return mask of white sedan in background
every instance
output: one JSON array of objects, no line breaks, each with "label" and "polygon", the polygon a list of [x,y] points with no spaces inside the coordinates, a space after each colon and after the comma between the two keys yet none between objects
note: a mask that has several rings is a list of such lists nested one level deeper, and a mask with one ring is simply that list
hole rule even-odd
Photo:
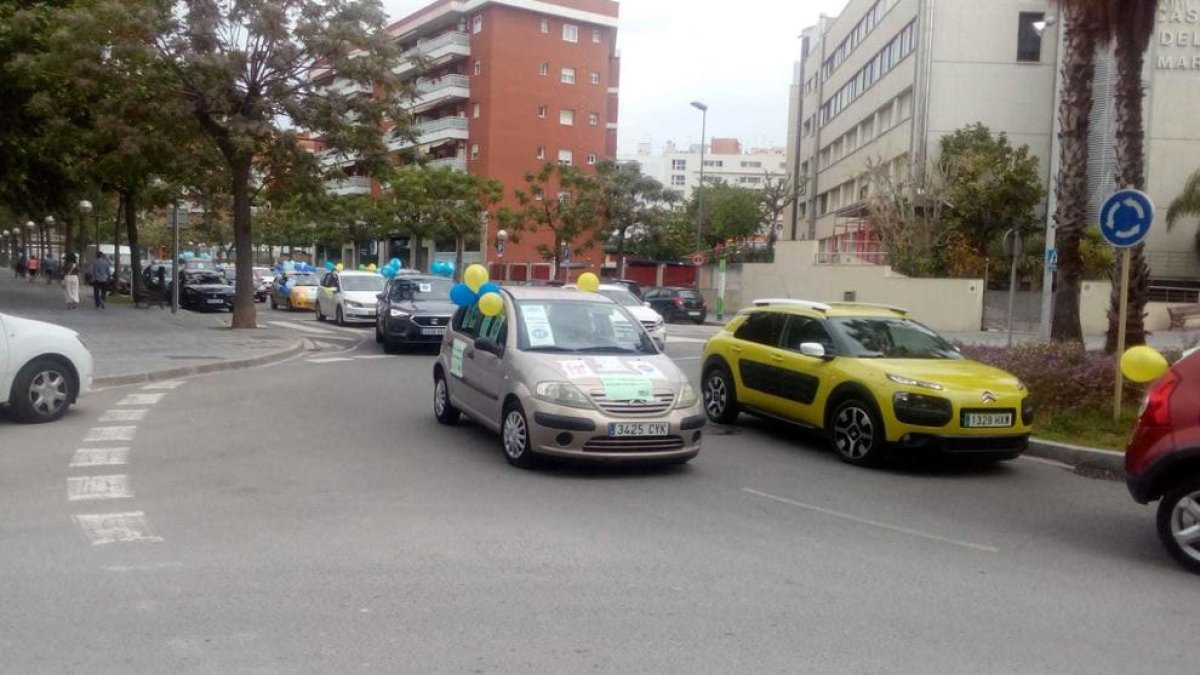
[{"label": "white sedan in background", "polygon": [[6,405],[13,417],[20,421],[32,423],[49,422],[60,418],[77,399],[91,392],[93,375],[93,358],[76,331],[61,326],[0,313],[0,404]]},{"label": "white sedan in background", "polygon": [[[612,300],[627,309],[631,315],[641,323],[647,332],[660,349],[665,348],[666,334],[665,323],[662,316],[647,304],[640,300],[624,286],[613,284],[601,284],[596,292]],[[578,288],[573,283],[569,288]]]},{"label": "white sedan in background", "polygon": [[344,326],[351,321],[375,323],[378,303],[378,294],[383,291],[385,278],[374,272],[345,271],[341,272],[334,271],[326,273],[321,282],[316,301],[316,317],[319,322],[329,317],[334,317],[338,325]]}]

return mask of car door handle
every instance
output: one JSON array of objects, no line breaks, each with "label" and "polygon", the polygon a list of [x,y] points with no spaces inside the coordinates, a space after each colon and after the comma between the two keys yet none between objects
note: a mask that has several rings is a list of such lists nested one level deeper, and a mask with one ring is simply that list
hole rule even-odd
[{"label": "car door handle", "polygon": [[783,356],[777,355],[771,355],[771,361],[778,363],[782,363],[784,360]]},{"label": "car door handle", "polygon": [[731,345],[730,350],[735,353],[740,354],[744,351],[743,350],[742,348],[738,346],[732,346]]}]

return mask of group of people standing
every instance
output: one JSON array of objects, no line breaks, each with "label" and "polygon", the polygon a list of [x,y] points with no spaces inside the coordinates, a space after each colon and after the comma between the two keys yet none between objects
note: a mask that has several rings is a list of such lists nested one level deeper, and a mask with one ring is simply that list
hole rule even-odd
[{"label": "group of people standing", "polygon": [[14,266],[15,275],[20,278],[27,278],[32,283],[40,276],[48,283],[54,279],[57,273],[61,271],[52,253],[39,258],[38,256],[27,256],[21,253]]},{"label": "group of people standing", "polygon": [[[15,275],[19,278],[27,278],[32,282],[40,275],[49,283],[57,277],[61,276],[61,285],[66,303],[68,309],[78,309],[80,305],[79,294],[80,289],[79,266],[78,259],[74,253],[67,253],[63,259],[60,267],[51,254],[40,259],[36,256],[21,255],[14,264]],[[104,253],[99,253],[90,268],[94,303],[97,310],[106,308],[107,295],[112,281],[113,264]]]}]

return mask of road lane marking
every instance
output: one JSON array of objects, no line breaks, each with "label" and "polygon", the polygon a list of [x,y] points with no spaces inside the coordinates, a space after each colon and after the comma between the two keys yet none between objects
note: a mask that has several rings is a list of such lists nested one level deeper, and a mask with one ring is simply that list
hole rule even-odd
[{"label": "road lane marking", "polygon": [[127,464],[129,451],[129,447],[115,447],[111,448],[81,448],[76,450],[68,467],[72,468],[118,465],[123,465]]},{"label": "road lane marking", "polygon": [[394,356],[383,354],[376,354],[374,355],[359,355],[354,358],[364,360],[392,359]]},{"label": "road lane marking", "polygon": [[74,521],[91,544],[95,546],[117,543],[150,542],[162,542],[163,538],[153,534],[144,513],[140,511],[133,512],[98,514],[86,514],[73,516]]},{"label": "road lane marking", "polygon": [[72,477],[68,478],[68,501],[112,499],[129,498],[133,496],[129,489],[128,482],[128,475],[115,475]]},{"label": "road lane marking", "polygon": [[835,517],[900,533],[980,551],[995,553],[1000,552],[998,548],[957,539],[936,535],[889,524],[797,501],[744,487],[742,491],[752,495],[830,516]]},{"label": "road lane marking", "polygon": [[98,421],[103,422],[142,421],[147,413],[147,409],[114,409],[103,412]]},{"label": "road lane marking", "polygon": [[158,403],[167,393],[152,393],[150,394],[128,394],[117,403],[118,406],[134,406],[153,405]]},{"label": "road lane marking", "polygon": [[173,390],[186,383],[185,381],[179,380],[166,380],[158,382],[152,382],[141,387],[142,390]]},{"label": "road lane marking", "polygon": [[270,321],[269,324],[279,327],[283,327],[319,335],[330,335],[335,334],[331,331],[323,328],[318,328],[297,323],[284,321]]},{"label": "road lane marking", "polygon": [[136,426],[112,426],[110,427],[94,427],[90,429],[84,439],[84,442],[130,441],[132,441],[136,430]]},{"label": "road lane marking", "polygon": [[184,566],[182,562],[175,561],[161,563],[138,565],[112,565],[105,568],[108,571],[122,573],[132,572],[151,571],[182,568]]},{"label": "road lane marking", "polygon": [[667,344],[685,343],[696,344],[703,344],[707,342],[707,339],[690,338],[682,337],[676,337],[668,335],[666,339]]},{"label": "road lane marking", "polygon": [[324,364],[338,362],[352,361],[352,358],[342,357],[329,357],[327,358],[308,359],[306,363],[317,364]]}]

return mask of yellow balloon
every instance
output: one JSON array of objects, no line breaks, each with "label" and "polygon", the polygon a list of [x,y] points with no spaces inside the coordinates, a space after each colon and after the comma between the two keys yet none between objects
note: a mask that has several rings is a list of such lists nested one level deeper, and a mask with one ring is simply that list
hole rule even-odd
[{"label": "yellow balloon", "polygon": [[599,278],[593,273],[589,272],[585,272],[578,277],[577,282],[577,287],[581,290],[588,292],[595,292],[599,289],[600,282]]},{"label": "yellow balloon", "polygon": [[377,271],[377,267],[376,264],[372,263],[367,266],[367,271],[369,271],[373,272]]},{"label": "yellow balloon", "polygon": [[344,270],[344,264],[339,262],[336,266],[336,270],[340,272]]},{"label": "yellow balloon", "polygon": [[463,279],[472,292],[477,292],[481,286],[488,282],[489,276],[487,269],[483,265],[477,264],[471,264],[465,271]]},{"label": "yellow balloon", "polygon": [[480,297],[478,302],[480,311],[487,316],[495,316],[501,313],[504,308],[504,302],[500,295],[494,292],[489,292]]},{"label": "yellow balloon", "polygon": [[1120,363],[1121,371],[1127,379],[1139,383],[1150,382],[1157,379],[1167,371],[1169,365],[1165,358],[1156,350],[1150,347],[1142,345],[1130,348],[1121,356]]}]

